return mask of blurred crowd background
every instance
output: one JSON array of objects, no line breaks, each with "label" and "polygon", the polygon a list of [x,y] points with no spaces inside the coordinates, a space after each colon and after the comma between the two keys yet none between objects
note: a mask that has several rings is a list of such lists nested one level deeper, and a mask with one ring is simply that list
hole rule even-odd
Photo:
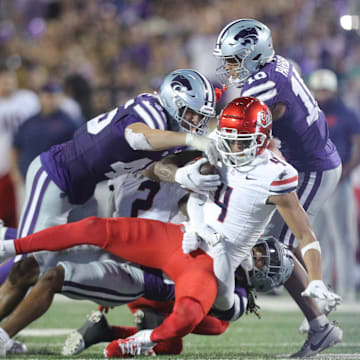
[{"label": "blurred crowd background", "polygon": [[[0,0],[0,59],[3,66],[16,75],[19,88],[31,90],[38,95],[43,91],[62,95],[62,108],[75,118],[74,122],[78,124],[123,102],[139,93],[157,90],[164,75],[177,68],[193,68],[208,76],[217,85],[215,74],[216,62],[212,54],[217,35],[224,25],[238,18],[254,18],[267,24],[272,32],[275,51],[297,63],[305,81],[315,69],[324,68],[333,70],[338,78],[338,88],[345,102],[359,113],[360,106],[360,32],[356,28],[345,30],[340,23],[340,18],[346,14],[360,15],[360,2],[351,0],[255,0],[58,0]],[[360,192],[360,172],[353,173],[354,196]],[[360,253],[358,249],[358,261],[360,264]]]}]

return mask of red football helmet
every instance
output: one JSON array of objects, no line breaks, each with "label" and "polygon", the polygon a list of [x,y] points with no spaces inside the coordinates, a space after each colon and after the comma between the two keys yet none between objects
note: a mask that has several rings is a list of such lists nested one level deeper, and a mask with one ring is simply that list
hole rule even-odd
[{"label": "red football helmet", "polygon": [[249,164],[257,155],[261,154],[268,145],[271,139],[272,123],[272,115],[268,106],[258,99],[250,97],[241,97],[233,100],[224,108],[219,118],[216,132],[217,136],[217,148],[221,154],[223,162],[228,166],[237,167]]}]

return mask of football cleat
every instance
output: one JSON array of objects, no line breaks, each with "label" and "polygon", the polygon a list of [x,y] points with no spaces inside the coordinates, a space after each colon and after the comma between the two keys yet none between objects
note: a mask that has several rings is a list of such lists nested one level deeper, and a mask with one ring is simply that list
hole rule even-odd
[{"label": "football cleat", "polygon": [[305,342],[299,351],[291,355],[290,358],[300,358],[313,356],[326,349],[333,346],[338,343],[342,341],[343,335],[342,329],[337,326],[335,322],[330,322],[317,331],[309,330],[307,338]]},{"label": "football cleat", "polygon": [[106,318],[103,313],[97,310],[92,313],[88,318],[84,324],[77,330],[72,332],[67,338],[63,347],[62,351],[62,355],[69,356],[76,355],[80,353],[84,350],[92,345],[102,342],[109,341],[113,340],[113,333],[112,329],[108,324]]},{"label": "football cleat", "polygon": [[153,329],[157,327],[164,321],[165,317],[166,316],[162,313],[157,311],[150,308],[145,307],[138,310],[134,313],[134,321],[136,326],[138,330],[151,329]]},{"label": "football cleat", "polygon": [[[326,316],[331,312],[336,310],[337,305],[335,301],[331,300],[314,299],[320,311]],[[308,320],[305,317],[299,327],[299,332],[302,334],[309,332],[310,328]]]},{"label": "football cleat", "polygon": [[136,339],[137,338],[133,336],[126,339],[120,339],[112,341],[104,350],[104,354],[106,358],[126,358],[138,356],[154,356],[156,355],[152,347],[147,347],[141,346],[140,342]]},{"label": "football cleat", "polygon": [[15,355],[23,354],[27,353],[28,350],[26,344],[16,340],[11,339],[7,342],[6,347],[6,355],[8,355],[17,354]]}]

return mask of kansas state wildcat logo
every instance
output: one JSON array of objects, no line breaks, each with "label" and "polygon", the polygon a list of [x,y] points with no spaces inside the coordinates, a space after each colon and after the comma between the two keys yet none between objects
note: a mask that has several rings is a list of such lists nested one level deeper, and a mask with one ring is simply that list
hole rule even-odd
[{"label": "kansas state wildcat logo", "polygon": [[255,45],[258,41],[258,33],[256,29],[257,28],[252,27],[251,28],[247,28],[240,31],[234,38],[236,40],[242,39],[241,45],[245,46],[248,45]]},{"label": "kansas state wildcat logo", "polygon": [[173,80],[172,79],[171,86],[174,91],[180,91],[184,89],[184,88],[189,91],[193,89],[192,88],[190,81],[181,75],[177,75]]}]

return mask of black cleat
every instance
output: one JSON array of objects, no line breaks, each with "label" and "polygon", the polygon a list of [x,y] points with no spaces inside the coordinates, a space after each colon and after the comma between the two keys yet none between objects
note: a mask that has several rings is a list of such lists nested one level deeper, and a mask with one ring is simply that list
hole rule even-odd
[{"label": "black cleat", "polygon": [[113,340],[113,332],[111,327],[109,326],[105,316],[101,311],[94,311],[89,317],[83,325],[79,329],[72,332],[67,338],[63,347],[62,351],[62,355],[68,356],[80,354],[84,350],[92,345],[102,342],[108,342]]}]

